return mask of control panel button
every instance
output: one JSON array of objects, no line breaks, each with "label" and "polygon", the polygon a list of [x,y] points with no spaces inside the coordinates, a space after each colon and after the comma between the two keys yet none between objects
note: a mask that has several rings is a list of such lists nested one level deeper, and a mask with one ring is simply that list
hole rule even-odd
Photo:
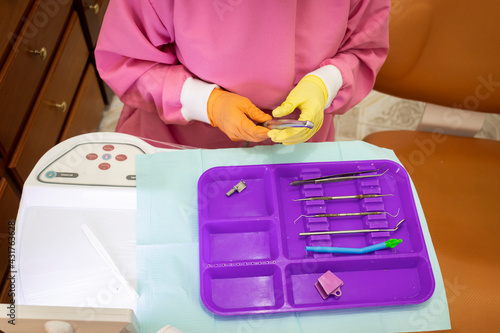
[{"label": "control panel button", "polygon": [[108,163],[102,163],[98,165],[99,169],[104,170],[106,170],[110,169],[111,165]]},{"label": "control panel button", "polygon": [[104,152],[105,151],[112,151],[116,148],[113,145],[109,144],[105,145],[103,147]]},{"label": "control panel button", "polygon": [[127,158],[127,155],[123,154],[120,154],[118,155],[114,158],[118,161],[123,161],[127,160],[128,156]]},{"label": "control panel button", "polygon": [[96,160],[98,157],[98,155],[94,153],[90,153],[86,155],[86,158],[89,160]]},{"label": "control panel button", "polygon": [[101,157],[105,160],[107,160],[111,159],[111,155],[109,154],[105,154]]},{"label": "control panel button", "polygon": [[78,173],[68,172],[58,172],[56,176],[58,177],[65,178],[76,178],[78,177]]}]

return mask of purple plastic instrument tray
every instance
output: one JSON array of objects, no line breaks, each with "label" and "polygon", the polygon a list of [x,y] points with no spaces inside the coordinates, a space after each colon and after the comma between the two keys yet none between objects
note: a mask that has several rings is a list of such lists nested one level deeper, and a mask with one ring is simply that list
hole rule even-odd
[{"label": "purple plastic instrument tray", "polygon": [[[200,283],[202,301],[209,310],[218,315],[232,315],[395,305],[420,303],[430,298],[434,290],[435,283],[408,176],[403,167],[394,162],[386,160],[217,167],[207,170],[200,178],[198,184]],[[365,254],[338,254],[306,252],[305,246],[363,247],[386,241],[391,238],[403,239],[402,243],[393,249],[388,248]],[[384,174],[380,176],[332,183],[291,186],[292,181],[377,169],[362,175]],[[343,281],[340,298],[333,295],[324,300],[314,285],[328,269]],[[369,229],[392,229],[401,219],[406,219],[396,231],[332,235],[299,236],[300,232]],[[343,196],[360,194],[392,194],[384,197],[357,199],[299,201],[295,199],[322,196]],[[303,215],[362,212],[384,211],[390,214],[340,217],[299,217]],[[247,188],[229,196],[225,194],[243,179]]]}]

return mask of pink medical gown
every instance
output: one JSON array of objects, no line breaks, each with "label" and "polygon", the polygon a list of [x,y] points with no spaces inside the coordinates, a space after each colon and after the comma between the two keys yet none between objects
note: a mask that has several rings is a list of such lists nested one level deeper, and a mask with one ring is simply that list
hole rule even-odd
[{"label": "pink medical gown", "polygon": [[[187,0],[111,0],[105,16],[95,53],[98,71],[103,79],[125,104],[116,131],[138,136],[159,147],[164,142],[203,148],[243,147],[249,143],[231,141],[223,132],[205,122],[186,118],[182,111],[181,94],[185,82],[190,78],[217,85],[222,88],[249,98],[256,106],[269,113],[283,102],[289,93],[304,75],[326,65],[333,65],[340,71],[342,84],[331,105],[326,109],[323,126],[309,142],[334,141],[333,115],[344,113],[363,99],[372,90],[376,76],[388,53],[388,23],[390,0],[310,0],[213,0],[209,1]],[[273,144],[270,139],[256,144]],[[298,118],[299,109],[290,116]]]}]

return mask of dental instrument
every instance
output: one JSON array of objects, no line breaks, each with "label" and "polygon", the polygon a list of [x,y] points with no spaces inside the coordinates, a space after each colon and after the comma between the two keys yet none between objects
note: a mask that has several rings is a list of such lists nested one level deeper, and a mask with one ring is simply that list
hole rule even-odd
[{"label": "dental instrument", "polygon": [[399,208],[397,212],[395,215],[393,215],[384,211],[373,211],[363,212],[343,213],[324,214],[306,215],[300,215],[295,221],[294,219],[294,224],[302,217],[310,218],[317,217],[343,217],[358,216],[379,215],[386,214],[392,217],[397,217],[399,213]]},{"label": "dental instrument", "polygon": [[384,194],[386,195],[380,194],[361,194],[359,195],[335,196],[321,196],[305,198],[297,199],[293,199],[293,201],[302,201],[323,200],[332,200],[351,199],[356,199],[375,198],[389,196],[394,196],[391,194]]},{"label": "dental instrument", "polygon": [[387,241],[379,243],[369,246],[361,248],[332,247],[320,246],[305,246],[306,251],[312,252],[327,253],[332,253],[355,254],[363,254],[383,249],[388,248],[395,248],[398,244],[402,243],[402,239],[390,239]]},{"label": "dental instrument", "polygon": [[314,127],[314,123],[310,121],[303,121],[287,119],[273,119],[260,124],[258,125],[266,127],[269,129],[278,129],[291,128],[289,127],[296,128],[307,128],[311,129]]},{"label": "dental instrument", "polygon": [[397,223],[395,227],[392,229],[365,229],[349,230],[329,231],[307,232],[305,232],[299,233],[299,236],[303,236],[324,235],[332,235],[341,234],[360,233],[381,232],[392,232],[397,231],[399,227],[405,220],[406,219],[402,219],[401,221]]},{"label": "dental instrument", "polygon": [[380,174],[368,175],[359,175],[366,173],[376,172],[382,168],[374,170],[361,171],[352,173],[346,173],[333,175],[322,177],[303,180],[294,181],[289,184],[292,186],[304,185],[309,184],[316,184],[336,182],[346,181],[350,180],[367,178],[374,177],[379,177],[385,174],[389,170],[387,170]]}]

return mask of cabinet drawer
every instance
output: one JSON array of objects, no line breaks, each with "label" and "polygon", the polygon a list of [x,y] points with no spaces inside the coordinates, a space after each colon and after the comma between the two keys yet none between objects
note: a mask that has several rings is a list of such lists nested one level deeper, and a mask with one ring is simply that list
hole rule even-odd
[{"label": "cabinet drawer", "polygon": [[[0,255],[0,279],[3,277],[9,268],[8,257],[9,236],[13,236],[12,225],[16,218],[20,200],[5,178],[0,177]],[[11,227],[9,231],[9,226]]]},{"label": "cabinet drawer", "polygon": [[104,14],[108,6],[110,0],[77,0],[76,3],[81,9],[85,17],[85,21],[83,25],[88,31],[89,36],[91,43],[91,48],[94,49],[96,45],[101,26],[104,18]]},{"label": "cabinet drawer", "polygon": [[69,109],[88,59],[89,53],[77,15],[73,13],[56,55],[31,113],[20,140],[9,165],[13,174],[19,182],[24,182],[39,158],[49,149],[56,144]]},{"label": "cabinet drawer", "polygon": [[[0,177],[0,247],[4,247],[5,239],[6,227],[8,221],[16,219],[19,203],[19,199],[14,190],[8,182],[5,177]],[[0,252],[1,254],[6,252]]]},{"label": "cabinet drawer", "polygon": [[[71,2],[67,2],[63,5],[58,5],[58,9],[51,17],[46,11],[50,4],[51,0],[37,0],[34,5],[21,31],[20,36],[15,43],[0,72],[0,119],[0,148],[5,152],[9,152],[31,105],[54,52],[71,7]],[[35,50],[42,52],[39,56],[35,54]],[[46,53],[45,58],[43,58],[43,49]]]},{"label": "cabinet drawer", "polygon": [[85,133],[93,132],[97,132],[104,108],[104,102],[100,90],[94,66],[89,64],[81,84],[78,92],[72,105],[71,111],[66,122],[65,128],[61,136],[60,141],[63,141],[71,137]]},{"label": "cabinet drawer", "polygon": [[9,49],[9,43],[11,43],[15,37],[15,33],[17,32],[18,26],[22,16],[27,9],[30,0],[4,0],[0,2],[0,36],[8,38],[0,38],[0,64],[3,62],[6,51]]}]

